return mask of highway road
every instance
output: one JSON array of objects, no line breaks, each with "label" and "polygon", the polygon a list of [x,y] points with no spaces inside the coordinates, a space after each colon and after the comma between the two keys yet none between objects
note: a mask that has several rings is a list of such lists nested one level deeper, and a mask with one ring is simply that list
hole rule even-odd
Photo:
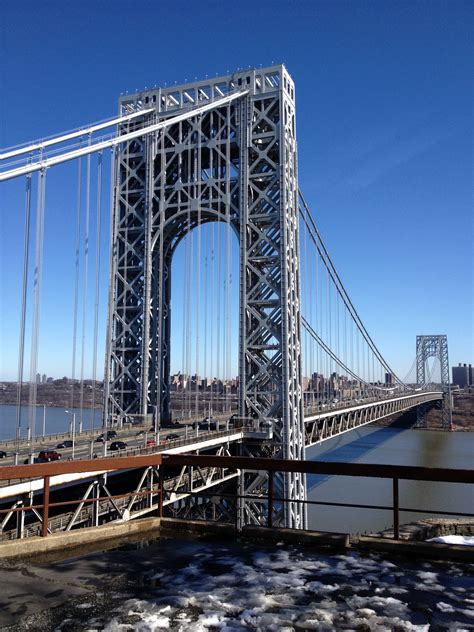
[{"label": "highway road", "polygon": [[[126,443],[128,449],[118,451],[122,454],[129,450],[146,449],[151,449],[158,444],[164,447],[173,445],[167,438],[175,435],[176,440],[188,438],[207,432],[205,427],[200,430],[193,429],[192,422],[185,424],[177,424],[176,427],[163,428],[157,436],[149,427],[145,429],[139,426],[126,426],[122,429],[116,429],[117,436],[106,442],[96,441],[103,432],[76,434],[74,442],[74,459],[80,459],[102,457],[106,455],[117,454],[117,451],[111,451],[110,447],[114,442],[119,441]],[[43,439],[37,439],[33,445],[33,457],[37,457],[40,451],[47,450],[53,450],[61,454],[61,460],[73,459],[73,447],[63,448],[58,447],[63,441],[73,439],[68,432]],[[0,465],[12,465],[14,461],[15,447],[13,442],[5,442],[0,445],[0,450],[4,450],[8,455],[0,460]],[[28,457],[30,449],[26,441],[22,441],[18,455],[18,464],[23,464]],[[225,430],[227,419],[219,419],[217,430]],[[156,442],[150,444],[150,440]]]}]

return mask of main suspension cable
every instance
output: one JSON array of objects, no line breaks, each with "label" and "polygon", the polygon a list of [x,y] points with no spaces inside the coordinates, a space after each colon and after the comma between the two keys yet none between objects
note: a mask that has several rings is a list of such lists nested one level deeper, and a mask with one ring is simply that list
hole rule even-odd
[{"label": "main suspension cable", "polygon": [[367,331],[346,290],[337,272],[314,221],[308,206],[300,190],[299,195],[303,207],[300,206],[300,213],[316,248],[334,283],[336,290],[348,308],[357,326],[377,357],[379,361],[401,386],[408,388],[398,377],[385,360]]}]

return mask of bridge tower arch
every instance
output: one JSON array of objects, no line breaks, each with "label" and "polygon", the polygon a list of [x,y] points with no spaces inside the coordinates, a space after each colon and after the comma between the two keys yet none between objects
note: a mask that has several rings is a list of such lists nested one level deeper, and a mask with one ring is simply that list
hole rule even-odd
[{"label": "bridge tower arch", "polygon": [[[206,221],[227,221],[239,236],[240,263],[239,364],[239,414],[260,423],[273,419],[273,437],[264,447],[250,443],[242,448],[248,453],[290,459],[304,459],[304,427],[301,366],[299,236],[294,84],[284,65],[245,71],[211,80],[146,91],[120,98],[120,113],[142,108],[154,110],[146,117],[146,125],[185,113],[185,119],[121,145],[115,157],[109,310],[105,390],[105,415],[109,422],[131,415],[156,416],[160,422],[169,418],[171,258],[178,241],[195,226]],[[302,501],[306,496],[305,476],[290,473],[277,475],[273,481],[275,497],[293,499],[283,507],[275,503],[274,524],[301,529],[306,523]],[[258,524],[266,512],[266,505],[256,500],[242,499],[238,514],[239,525]],[[246,496],[267,488],[267,476],[248,472],[240,477],[240,496]],[[215,101],[217,107],[192,115],[192,110]],[[139,123],[124,123],[120,133],[132,132]],[[217,103],[222,98],[239,92],[241,96],[224,104]]]},{"label": "bridge tower arch", "polygon": [[[440,376],[441,384],[444,390],[444,395],[442,407],[442,422],[444,427],[452,427],[452,407],[450,383],[447,335],[419,335],[416,339],[416,362],[417,382],[418,386],[425,386],[427,381],[426,368],[427,359],[433,357],[439,360],[440,366]],[[427,405],[423,404],[417,407],[417,427],[425,426],[425,420]]]}]

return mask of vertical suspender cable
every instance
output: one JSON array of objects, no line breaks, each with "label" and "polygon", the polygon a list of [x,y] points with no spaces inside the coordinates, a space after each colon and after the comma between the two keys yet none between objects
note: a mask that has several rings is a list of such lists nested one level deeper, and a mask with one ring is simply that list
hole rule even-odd
[{"label": "vertical suspender cable", "polygon": [[[80,406],[79,433],[82,433],[83,425],[84,389],[84,375],[85,353],[86,327],[87,314],[88,282],[89,254],[89,240],[90,218],[90,188],[91,166],[91,156],[90,153],[87,157],[86,180],[86,213],[85,224],[84,247],[84,270],[83,293],[82,316],[81,356],[80,377]],[[89,145],[91,139],[89,137]]]},{"label": "vertical suspender cable", "polygon": [[370,353],[369,346],[367,343],[366,347],[367,355],[367,377],[365,378],[368,383],[370,384]]},{"label": "vertical suspender cable", "polygon": [[[186,326],[187,312],[186,303],[187,299],[186,286],[188,245],[188,238],[186,238],[184,242],[184,256],[182,260],[182,277],[184,281],[182,288],[182,308],[181,312],[182,316],[182,333],[181,366],[182,375],[181,376],[181,416],[183,417],[187,416],[185,412],[186,408],[186,390],[188,386],[188,379],[186,373]],[[183,172],[184,166],[183,153],[180,153],[178,158],[180,171]],[[179,124],[179,129],[178,134],[181,135],[181,124]],[[178,194],[178,201],[181,202],[180,194]]]},{"label": "vertical suspender cable", "polygon": [[[315,270],[316,280],[313,293],[314,295],[315,307],[314,311],[315,315],[315,328],[322,336],[321,322],[318,316],[318,302],[320,301],[318,280],[319,276],[319,255],[317,249],[313,248],[315,255]],[[321,367],[320,356],[321,350],[319,344],[316,348],[316,356],[314,366],[314,370],[316,374],[316,399],[318,403],[320,398],[319,385],[319,375],[321,372]]]},{"label": "vertical suspender cable", "polygon": [[[331,307],[331,281],[330,276],[328,271],[327,276],[327,315],[328,319],[327,324],[327,343],[329,348],[332,349],[332,330]],[[332,360],[328,355],[328,393],[327,395],[329,399],[331,396],[332,378],[331,380],[332,366]]]},{"label": "vertical suspender cable", "polygon": [[44,223],[45,195],[45,170],[40,170],[38,178],[36,225],[35,263],[34,274],[34,304],[32,325],[30,372],[29,411],[29,427],[28,431],[29,447],[29,453],[30,463],[33,459],[31,440],[35,435],[36,407],[37,384],[36,380],[38,356],[39,325],[40,321],[41,291],[43,259]]},{"label": "vertical suspender cable", "polygon": [[[163,394],[164,390],[166,394],[166,408],[163,412],[168,416],[168,422],[172,418],[170,387],[171,355],[171,324],[171,298],[172,264],[170,250],[171,246],[167,244],[165,249],[165,225],[166,217],[163,207],[163,198],[161,194],[158,219],[159,223],[159,271],[154,274],[158,276],[158,302],[156,302],[156,280],[152,290],[153,267],[156,256],[153,252],[152,241],[152,235],[154,220],[155,170],[154,159],[160,150],[162,161],[162,169],[166,169],[165,150],[165,135],[155,132],[151,139],[151,154],[149,158],[149,202],[148,259],[151,269],[148,273],[149,277],[149,288],[147,292],[149,301],[150,321],[156,320],[155,333],[158,338],[158,349],[161,353],[156,354],[152,332],[148,344],[152,367],[155,366],[156,382],[156,394],[154,398],[152,393],[146,393],[150,400],[156,402],[153,416],[155,432],[155,440],[157,444],[162,425]],[[162,188],[166,181],[166,177],[164,172],[160,178]],[[161,354],[166,353],[166,362],[163,362]],[[152,381],[149,365],[148,371],[150,384]],[[166,349],[163,348],[166,340]]]},{"label": "vertical suspender cable", "polygon": [[[359,330],[356,330],[356,346],[357,366],[357,370],[356,372],[359,377],[361,376],[360,367],[360,349],[359,342],[360,334]],[[359,391],[361,386],[361,385],[359,381],[358,386]]]},{"label": "vertical suspender cable", "polygon": [[[184,316],[183,330],[184,368],[183,368],[186,386],[184,396],[185,394],[185,400],[184,405],[186,412],[186,416],[189,416],[188,397],[188,393],[190,386],[189,363],[189,338],[188,334],[189,328],[190,309],[189,302],[189,275],[190,267],[189,263],[190,257],[191,235],[188,234],[185,245],[185,254],[184,263],[185,267],[184,276],[184,294],[183,298]],[[189,215],[188,213],[188,232],[189,230]]]},{"label": "vertical suspender cable", "polygon": [[[105,431],[107,426],[109,415],[109,405],[112,363],[111,353],[113,336],[115,283],[117,254],[117,246],[115,242],[116,208],[116,178],[118,171],[116,164],[118,153],[118,148],[113,148],[110,155],[110,186],[109,235],[109,277],[113,280],[109,284],[108,299],[107,332],[105,354],[104,379],[104,405],[102,425]],[[106,451],[106,442],[104,442],[104,454]]]},{"label": "vertical suspender cable", "polygon": [[197,276],[196,281],[196,350],[195,365],[196,369],[195,410],[196,417],[199,415],[199,369],[200,355],[199,351],[200,341],[200,315],[201,303],[200,299],[201,253],[201,137],[202,117],[198,115],[196,123],[198,136],[197,151],[195,156],[193,168],[194,173],[195,191],[195,198],[198,204],[197,231],[197,250],[195,271]]},{"label": "vertical suspender cable", "polygon": [[214,360],[214,352],[215,348],[214,339],[214,328],[212,318],[215,313],[215,290],[216,286],[215,279],[215,240],[216,226],[214,222],[212,224],[212,236],[211,259],[211,269],[210,273],[211,287],[211,307],[210,314],[211,312],[210,333],[210,377],[211,381],[210,404],[210,410],[212,414],[214,403],[214,393],[215,389],[214,380],[214,371],[215,367]]},{"label": "vertical suspender cable", "polygon": [[[323,303],[324,291],[323,292],[324,284],[324,278],[323,269],[324,268],[320,267],[321,271],[319,278],[319,318],[321,339],[324,337],[324,322],[325,312]],[[319,345],[319,355],[320,353],[319,361],[320,371],[322,376],[321,380],[320,389],[320,397],[324,400],[325,394],[325,381],[326,377],[325,368],[325,355],[323,355],[323,349]]]},{"label": "vertical suspender cable", "polygon": [[16,428],[16,443],[15,464],[18,464],[18,456],[21,433],[22,403],[21,399],[22,395],[24,364],[24,354],[26,323],[27,294],[28,286],[29,252],[30,231],[32,177],[30,173],[26,178],[25,222],[24,229],[23,264],[22,293],[19,345],[18,368],[17,391]]},{"label": "vertical suspender cable", "polygon": [[[312,303],[310,279],[310,264],[311,252],[308,248],[308,237],[306,229],[304,232],[304,254],[303,259],[304,281],[304,289],[302,282],[301,287],[301,292],[305,294],[306,300],[305,302],[308,307],[310,315],[310,320],[314,326],[312,319]],[[305,376],[308,380],[307,392],[306,397],[311,396],[311,400],[313,398],[311,393],[312,389],[312,378],[313,366],[311,362],[314,344],[308,335],[306,335],[305,356]],[[308,400],[305,404],[309,404]]]},{"label": "vertical suspender cable", "polygon": [[[300,255],[302,256],[302,260],[300,263],[301,278],[300,295],[300,308],[303,313],[305,311],[307,294],[305,282],[307,273],[307,245],[306,234],[303,234],[303,239],[300,238],[300,244],[302,240],[302,246],[300,249]],[[302,352],[302,373],[303,379],[308,373],[308,338],[305,332],[302,332],[302,338],[301,342]],[[302,383],[303,403],[304,407],[306,403],[306,392]],[[311,323],[313,327],[315,323]]]},{"label": "vertical suspender cable", "polygon": [[81,157],[78,161],[77,188],[76,217],[76,232],[75,255],[74,297],[73,314],[73,337],[72,360],[71,385],[71,402],[70,406],[72,411],[74,408],[75,370],[76,366],[77,331],[79,284],[80,252],[80,234],[81,212],[82,171],[82,161]]},{"label": "vertical suspender cable", "polygon": [[98,155],[97,178],[97,193],[96,216],[96,227],[95,246],[96,250],[95,269],[95,289],[94,312],[93,347],[92,366],[92,409],[91,430],[95,431],[95,419],[96,415],[95,404],[96,383],[97,373],[97,362],[98,326],[99,297],[100,281],[100,273],[101,255],[100,251],[101,247],[101,223],[102,169],[102,151]]},{"label": "vertical suspender cable", "polygon": [[216,330],[217,338],[217,343],[216,354],[217,358],[216,365],[216,371],[217,383],[216,387],[217,391],[217,406],[218,412],[222,412],[219,409],[220,393],[221,373],[220,357],[221,353],[221,328],[222,324],[221,313],[221,285],[222,281],[221,268],[221,247],[222,235],[220,229],[217,232],[217,281],[216,285],[217,291],[217,326]]},{"label": "vertical suspender cable", "polygon": [[[340,323],[339,306],[340,303],[337,292],[335,293],[336,307],[336,354],[339,359],[341,355]],[[339,369],[338,374],[337,380],[338,386],[338,397],[340,394],[339,392],[341,387],[341,377]]]},{"label": "vertical suspender cable", "polygon": [[182,390],[181,395],[181,414],[183,418],[185,416],[186,402],[186,389],[188,385],[186,371],[186,363],[187,359],[186,352],[186,337],[187,315],[187,267],[188,245],[188,239],[185,240],[184,257],[182,263],[183,267],[182,276],[184,280],[183,286],[182,303],[182,354],[181,369],[182,373],[181,386]]},{"label": "vertical suspender cable", "polygon": [[[313,265],[314,252],[314,248],[311,247],[310,254],[309,272],[310,276],[307,280],[310,288],[310,317],[314,324],[315,331],[318,331],[317,310],[314,309],[314,303],[316,299],[317,289],[317,280],[315,283],[311,275],[314,273],[315,278],[317,274],[316,269],[317,264],[315,259]],[[311,398],[312,406],[315,406],[317,395],[317,384],[318,382],[316,374],[318,370],[317,346],[312,343],[310,348],[311,384],[311,389],[312,393]]]},{"label": "vertical suspender cable", "polygon": [[[348,363],[348,359],[347,342],[347,309],[345,305],[344,308],[344,342],[343,344],[344,348],[343,359],[344,357],[344,362],[347,367]],[[349,377],[347,374],[347,378],[349,381]]]},{"label": "vertical suspender cable", "polygon": [[203,360],[203,393],[205,393],[207,398],[208,393],[207,378],[208,378],[207,355],[208,333],[208,311],[209,307],[208,302],[208,261],[208,225],[206,225],[204,231],[204,251],[205,255],[204,260],[204,277],[203,281],[204,285],[203,293],[204,303],[203,307],[204,313],[204,337]]},{"label": "vertical suspender cable", "polygon": [[225,377],[227,381],[226,390],[226,412],[230,412],[231,392],[231,319],[232,314],[231,305],[232,275],[232,267],[231,230],[230,179],[230,166],[231,162],[230,147],[230,135],[229,131],[230,125],[231,107],[228,103],[226,110],[226,123],[227,127],[226,140],[226,163],[225,167],[226,179],[226,215],[227,229],[226,233],[227,241],[227,250],[226,275],[227,285],[226,308],[226,323],[227,327],[226,336],[227,341],[226,345],[227,349],[226,356],[226,373]]},{"label": "vertical suspender cable", "polygon": [[[191,343],[190,345],[191,335],[192,293],[191,289],[192,285],[193,257],[193,240],[192,225],[191,208],[189,204],[188,209],[188,247],[189,249],[188,254],[186,280],[187,312],[186,316],[187,320],[186,335],[186,371],[189,381],[186,396],[186,406],[190,417],[191,415],[191,394],[192,390],[191,371],[192,364],[191,353]],[[188,146],[187,157],[187,177],[188,195],[190,194],[191,150]]]}]

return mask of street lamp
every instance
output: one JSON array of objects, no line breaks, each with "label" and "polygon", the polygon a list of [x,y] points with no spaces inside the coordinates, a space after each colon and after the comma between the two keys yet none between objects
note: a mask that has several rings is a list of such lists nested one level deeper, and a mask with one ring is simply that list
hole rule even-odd
[{"label": "street lamp", "polygon": [[43,439],[45,438],[46,420],[46,405],[43,405],[43,418],[42,435]]},{"label": "street lamp", "polygon": [[76,413],[68,410],[65,410],[65,412],[72,415],[72,458],[74,461],[75,453],[75,431]]}]

